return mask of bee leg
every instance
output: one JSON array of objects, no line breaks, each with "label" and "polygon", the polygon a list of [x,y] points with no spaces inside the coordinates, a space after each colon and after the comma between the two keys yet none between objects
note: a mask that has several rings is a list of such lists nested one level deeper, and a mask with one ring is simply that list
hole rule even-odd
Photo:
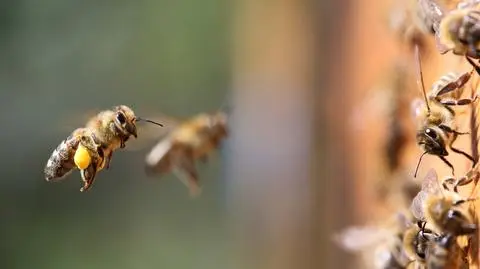
[{"label": "bee leg", "polygon": [[477,100],[478,96],[474,96],[474,98],[466,98],[455,100],[453,99],[443,100],[439,101],[444,105],[449,106],[460,106],[467,105],[471,104]]},{"label": "bee leg", "polygon": [[472,161],[472,167],[474,167],[476,165],[477,161],[470,155],[463,151],[453,147],[453,143],[454,143],[457,137],[458,133],[459,132],[453,131],[454,135],[451,141],[449,146],[452,151],[458,154],[460,154],[464,156],[470,160]]},{"label": "bee leg", "polygon": [[182,160],[179,166],[179,170],[183,172],[184,177],[181,177],[182,182],[189,188],[190,194],[191,197],[195,197],[199,196],[201,192],[201,188],[199,182],[199,178],[197,170],[195,166],[193,152],[193,150],[186,150],[185,154],[185,158],[183,159]]},{"label": "bee leg", "polygon": [[452,175],[454,175],[454,166],[443,156],[438,156],[442,161],[450,167],[452,171]]},{"label": "bee leg", "polygon": [[448,185],[454,185],[454,190],[456,193],[455,188],[457,182],[456,178],[452,177],[448,177],[444,179],[442,183],[442,187],[446,190],[450,191],[450,189]]},{"label": "bee leg", "polygon": [[109,169],[110,163],[113,153],[113,151],[111,151],[108,155],[107,157],[106,155],[105,162],[105,168],[108,169]]},{"label": "bee leg", "polygon": [[477,73],[478,74],[480,75],[480,66],[479,66],[472,60],[468,57],[466,57],[467,61],[472,65]]},{"label": "bee leg", "polygon": [[84,186],[79,190],[82,192],[84,192],[88,190],[92,185],[96,177],[96,163],[92,163],[85,169],[80,171],[83,183],[84,183]]}]

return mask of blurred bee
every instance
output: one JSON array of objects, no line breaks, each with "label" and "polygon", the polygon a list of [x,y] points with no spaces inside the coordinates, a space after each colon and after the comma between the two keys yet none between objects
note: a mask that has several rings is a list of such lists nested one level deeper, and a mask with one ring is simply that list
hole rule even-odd
[{"label": "blurred bee", "polygon": [[397,0],[391,10],[389,18],[390,20],[390,26],[402,43],[407,44],[410,49],[417,45],[421,47],[423,51],[428,52],[424,49],[425,47],[426,37],[430,35],[434,36],[444,12],[437,3],[429,0],[415,0],[399,1]]},{"label": "blurred bee", "polygon": [[[419,107],[414,107],[418,122],[416,138],[418,144],[424,152],[419,159],[415,172],[415,178],[422,159],[426,153],[437,156],[452,169],[452,174],[454,174],[454,166],[444,157],[449,155],[447,148],[448,147],[454,152],[462,155],[471,160],[474,166],[476,161],[473,157],[461,150],[453,147],[453,144],[459,135],[469,134],[457,131],[455,119],[455,113],[451,106],[457,106],[468,105],[475,101],[478,97],[470,98],[460,99],[464,86],[469,80],[473,71],[464,73],[460,75],[450,73],[440,78],[437,82],[432,85],[431,91],[427,97],[424,84],[418,47],[415,50],[417,66],[417,82],[422,91],[424,99],[424,104],[418,103]],[[451,96],[446,97],[442,97],[448,94]]]},{"label": "blurred bee", "polygon": [[222,140],[227,137],[228,133],[227,124],[227,114],[223,112],[218,112],[213,114],[200,114],[186,121],[175,128],[150,151],[146,157],[146,171],[148,175],[159,174],[164,174],[174,172],[177,176],[189,189],[192,197],[198,196],[201,190],[198,173],[195,164],[195,160],[199,159],[205,161],[210,153],[219,147]]},{"label": "blurred bee", "polygon": [[136,121],[147,121],[162,126],[161,124],[136,117],[132,109],[123,105],[119,105],[110,110],[106,110],[99,113],[87,122],[86,127],[77,129],[54,150],[44,169],[45,177],[47,181],[58,181],[64,178],[75,168],[79,168],[84,185],[80,190],[82,192],[88,190],[94,182],[96,174],[104,168],[108,169],[114,151],[120,148],[124,148],[127,140],[132,136],[137,137]]},{"label": "blurred bee", "polygon": [[[413,248],[414,243],[409,241],[404,243],[403,239],[410,223],[405,215],[401,213],[396,213],[393,223],[390,221],[384,225],[380,226],[356,226],[350,227],[338,234],[334,236],[334,240],[339,246],[348,251],[356,253],[361,253],[364,259],[366,268],[386,269],[401,268],[411,268],[416,265],[413,259],[409,258],[409,253],[406,252],[405,244],[411,244],[413,247],[407,246],[409,251],[416,252]],[[372,255],[373,257],[373,265],[372,262]]]},{"label": "blurred bee", "polygon": [[432,269],[465,269],[469,268],[468,260],[466,251],[459,246],[456,236],[448,233],[437,237],[429,246],[426,258],[426,264],[427,268]]},{"label": "blurred bee", "polygon": [[472,1],[466,1],[460,2],[457,6],[457,8],[447,13],[440,22],[438,31],[436,31],[437,40],[437,44],[441,53],[443,54],[451,50],[455,54],[460,55],[464,55],[475,58],[479,58],[480,56],[478,49],[478,43],[480,40],[480,7],[479,5],[480,1],[476,0]]},{"label": "blurred bee", "polygon": [[414,217],[420,221],[425,221],[432,225],[432,230],[438,234],[451,234],[455,236],[464,235],[472,235],[477,229],[472,212],[460,206],[465,203],[476,200],[472,198],[466,199],[462,199],[455,193],[450,192],[440,187],[437,175],[434,169],[430,169],[426,176],[422,182],[422,189],[413,200],[411,206],[411,211]]}]

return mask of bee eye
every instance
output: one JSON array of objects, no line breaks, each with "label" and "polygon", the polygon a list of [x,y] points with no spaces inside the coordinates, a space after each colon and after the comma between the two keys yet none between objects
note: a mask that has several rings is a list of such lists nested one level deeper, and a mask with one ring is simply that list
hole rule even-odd
[{"label": "bee eye", "polygon": [[126,119],[124,115],[122,114],[124,113],[117,113],[117,116],[116,117],[118,121],[121,125],[124,125],[126,123]]},{"label": "bee eye", "polygon": [[425,134],[433,139],[436,139],[437,137],[437,133],[431,129],[429,128],[428,127],[425,131]]}]

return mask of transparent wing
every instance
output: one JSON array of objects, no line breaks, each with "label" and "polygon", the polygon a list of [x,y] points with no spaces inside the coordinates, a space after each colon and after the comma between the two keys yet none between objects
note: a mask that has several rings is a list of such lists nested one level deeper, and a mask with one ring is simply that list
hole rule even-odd
[{"label": "transparent wing", "polygon": [[385,242],[392,237],[392,231],[387,229],[373,226],[353,226],[346,229],[338,234],[334,235],[334,242],[344,249],[348,251],[356,252],[361,251],[367,248],[372,247]]},{"label": "transparent wing", "polygon": [[463,0],[465,1],[460,1],[457,5],[457,9],[461,9],[470,8],[475,6],[479,4],[480,4],[480,0]]},{"label": "transparent wing", "polygon": [[430,24],[436,34],[438,32],[440,23],[444,15],[444,11],[442,7],[436,2],[433,0],[418,0],[419,10],[422,14],[425,20],[427,20],[427,24]]},{"label": "transparent wing", "polygon": [[414,198],[410,207],[410,209],[415,218],[419,220],[424,220],[423,204],[426,198],[431,195],[436,195],[442,192],[440,185],[438,181],[438,177],[436,172],[434,169],[430,169],[425,177],[422,182],[422,189]]},{"label": "transparent wing", "polygon": [[438,176],[435,170],[432,167],[427,173],[422,182],[422,191],[428,194],[441,194],[442,190],[440,184],[438,180]]},{"label": "transparent wing", "polygon": [[414,198],[410,207],[410,209],[414,217],[418,220],[423,220],[425,219],[424,215],[423,206],[424,202],[428,195],[428,193],[423,192],[425,191],[420,191]]}]

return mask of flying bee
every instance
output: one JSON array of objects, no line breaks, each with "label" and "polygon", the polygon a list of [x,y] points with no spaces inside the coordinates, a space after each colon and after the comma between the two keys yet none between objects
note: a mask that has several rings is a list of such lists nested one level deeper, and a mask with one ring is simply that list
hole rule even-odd
[{"label": "flying bee", "polygon": [[[352,226],[335,235],[333,240],[346,251],[362,254],[367,268],[386,269],[400,269],[409,267],[413,261],[408,256],[403,246],[403,237],[407,227],[407,217],[399,212],[395,217],[393,223],[389,222],[385,225]],[[373,255],[373,264],[371,264]]]},{"label": "flying bee", "polygon": [[416,138],[417,142],[424,152],[419,159],[415,172],[415,178],[423,156],[428,153],[437,156],[452,169],[452,174],[454,174],[454,166],[444,157],[448,155],[447,146],[454,152],[462,155],[471,160],[474,166],[476,161],[472,156],[461,150],[453,147],[453,144],[459,135],[463,135],[467,133],[457,131],[455,116],[455,111],[450,107],[457,106],[469,105],[477,99],[477,95],[473,98],[467,98],[461,99],[460,97],[463,92],[464,86],[471,77],[473,70],[459,75],[452,73],[443,76],[436,82],[432,86],[431,92],[427,96],[424,84],[420,58],[418,47],[415,50],[417,66],[417,83],[422,91],[425,103],[415,109],[418,122]]},{"label": "flying bee", "polygon": [[434,169],[430,169],[422,182],[422,190],[417,194],[413,200],[410,208],[413,215],[418,221],[425,221],[432,225],[432,229],[435,233],[440,234],[448,233],[456,236],[463,235],[472,235],[477,229],[472,212],[460,205],[476,200],[475,198],[462,199],[456,194],[440,187],[438,180],[437,174]]},{"label": "flying bee", "polygon": [[469,268],[468,261],[466,257],[466,251],[458,244],[457,237],[451,234],[447,233],[440,236],[433,241],[429,246],[426,258],[426,262],[427,268],[436,269],[465,269]]},{"label": "flying bee", "polygon": [[164,174],[174,172],[177,176],[189,189],[192,197],[199,195],[201,191],[198,174],[195,164],[195,160],[199,159],[205,161],[209,154],[217,148],[218,148],[222,140],[227,137],[228,133],[227,124],[227,114],[223,112],[219,112],[212,114],[200,114],[186,121],[175,128],[153,148],[146,157],[146,171],[148,175],[157,174]]},{"label": "flying bee", "polygon": [[84,184],[80,191],[83,192],[89,189],[93,183],[98,172],[104,168],[109,168],[110,162],[114,151],[120,148],[124,148],[127,140],[132,136],[137,137],[137,131],[136,122],[140,121],[144,121],[156,124],[162,126],[162,125],[146,119],[142,119],[136,116],[131,108],[124,105],[120,105],[108,110],[102,111],[88,121],[85,127],[77,129],[54,150],[44,169],[45,177],[47,181],[58,181],[64,178],[75,168],[79,169]]}]

